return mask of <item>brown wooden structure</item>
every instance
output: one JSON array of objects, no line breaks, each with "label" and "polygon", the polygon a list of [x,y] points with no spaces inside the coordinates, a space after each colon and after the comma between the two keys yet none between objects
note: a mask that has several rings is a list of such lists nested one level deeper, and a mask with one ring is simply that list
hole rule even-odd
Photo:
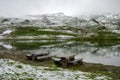
[{"label": "brown wooden structure", "polygon": [[27,54],[26,57],[28,60],[40,61],[45,60],[51,59],[52,56],[49,55],[49,53],[43,53],[39,54]]},{"label": "brown wooden structure", "polygon": [[78,65],[83,65],[83,58],[79,59],[75,59],[73,54],[72,56],[66,57],[59,57],[55,59],[54,58],[54,63],[58,66],[67,66],[68,67]]}]

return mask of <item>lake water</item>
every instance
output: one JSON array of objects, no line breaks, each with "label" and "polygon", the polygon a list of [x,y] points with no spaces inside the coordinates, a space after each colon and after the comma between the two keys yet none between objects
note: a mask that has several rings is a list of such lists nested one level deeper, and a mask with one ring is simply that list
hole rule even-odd
[{"label": "lake water", "polygon": [[18,51],[26,52],[35,53],[35,54],[48,52],[54,55],[61,56],[68,56],[72,54],[76,55],[75,58],[83,58],[83,61],[95,63],[101,63],[107,65],[109,65],[120,66],[120,41],[107,41],[91,42],[82,42],[84,41],[80,42],[74,41],[56,40],[11,40],[7,41],[0,41],[0,53],[8,52],[11,53],[15,53],[16,51],[20,52]]}]

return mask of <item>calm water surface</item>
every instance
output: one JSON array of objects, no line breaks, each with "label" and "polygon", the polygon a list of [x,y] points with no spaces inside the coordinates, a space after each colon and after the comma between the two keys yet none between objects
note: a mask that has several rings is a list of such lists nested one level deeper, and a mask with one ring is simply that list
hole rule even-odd
[{"label": "calm water surface", "polygon": [[106,41],[102,42],[104,41],[98,42],[82,42],[70,41],[58,40],[60,41],[52,40],[26,40],[22,41],[22,40],[17,41],[13,40],[14,41],[0,41],[0,53],[6,52],[13,53],[17,51],[20,51],[33,53],[37,54],[40,53],[49,52],[54,55],[61,56],[67,56],[73,54],[77,55],[74,57],[77,58],[84,58],[84,61],[88,62],[97,63],[101,63],[107,65],[109,65],[120,66],[120,44],[119,44],[120,42],[118,41],[108,42]]}]

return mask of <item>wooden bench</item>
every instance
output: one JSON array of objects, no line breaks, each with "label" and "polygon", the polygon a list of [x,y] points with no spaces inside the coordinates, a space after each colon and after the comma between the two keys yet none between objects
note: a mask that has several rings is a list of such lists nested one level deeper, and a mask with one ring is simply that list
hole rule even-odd
[{"label": "wooden bench", "polygon": [[37,57],[41,56],[45,56],[50,54],[48,53],[43,53],[41,54],[27,54],[26,57],[28,60],[36,60],[37,58]]},{"label": "wooden bench", "polygon": [[28,60],[33,60],[33,58],[34,54],[27,54],[26,57]]},{"label": "wooden bench", "polygon": [[83,58],[79,59],[75,59],[73,55],[72,56],[66,57],[59,57],[56,59],[54,59],[54,63],[58,66],[67,66],[68,67],[73,66],[79,64],[79,65],[83,65],[83,60],[82,62]]},{"label": "wooden bench", "polygon": [[53,58],[55,65],[60,66],[62,65],[61,60],[63,59],[59,58]]},{"label": "wooden bench", "polygon": [[73,66],[78,64],[79,65],[83,65],[83,58],[79,59],[76,59],[72,61],[68,62],[68,67]]},{"label": "wooden bench", "polygon": [[43,61],[47,60],[52,59],[52,56],[50,55],[45,55],[43,56],[39,56],[34,59],[37,61]]}]

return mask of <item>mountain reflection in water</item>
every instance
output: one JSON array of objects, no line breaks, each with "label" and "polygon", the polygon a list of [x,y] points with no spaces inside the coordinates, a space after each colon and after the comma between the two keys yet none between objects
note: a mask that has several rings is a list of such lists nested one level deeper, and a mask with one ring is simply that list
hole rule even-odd
[{"label": "mountain reflection in water", "polygon": [[108,41],[108,43],[96,42],[80,42],[72,41],[68,41],[60,40],[62,41],[50,40],[23,40],[25,41],[20,40],[16,41],[15,40],[13,41],[9,41],[5,42],[1,41],[0,44],[0,53],[8,52],[10,53],[14,53],[16,51],[22,51],[26,52],[35,53],[50,52],[52,54],[59,56],[65,56],[73,54],[77,55],[76,56],[75,58],[84,58],[84,61],[88,62],[97,63],[101,63],[107,65],[109,65],[120,66],[120,62],[119,64],[120,58],[120,44],[119,44],[120,42],[115,41],[114,43],[114,41],[109,43]]}]

